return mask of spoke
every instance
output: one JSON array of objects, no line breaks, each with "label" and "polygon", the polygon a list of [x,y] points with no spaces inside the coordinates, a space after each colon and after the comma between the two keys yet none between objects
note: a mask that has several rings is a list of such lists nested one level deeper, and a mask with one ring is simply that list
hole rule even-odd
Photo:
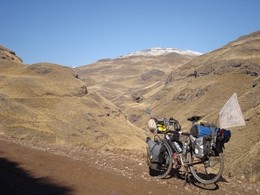
[{"label": "spoke", "polygon": [[208,175],[207,169],[205,165],[204,169],[205,167],[205,173]]}]

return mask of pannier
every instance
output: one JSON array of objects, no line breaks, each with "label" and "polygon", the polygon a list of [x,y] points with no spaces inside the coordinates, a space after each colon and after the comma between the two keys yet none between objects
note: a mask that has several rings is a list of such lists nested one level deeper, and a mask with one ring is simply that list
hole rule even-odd
[{"label": "pannier", "polygon": [[163,148],[161,144],[161,143],[156,142],[152,140],[148,137],[146,143],[147,141],[148,146],[147,149],[148,157],[148,161],[150,168],[156,170],[159,164],[162,161],[163,157],[163,153],[162,155]]},{"label": "pannier", "polygon": [[209,135],[213,135],[216,136],[218,132],[218,128],[216,126],[212,125],[204,125],[194,124],[191,129],[190,133],[195,137],[197,138]]},{"label": "pannier", "polygon": [[219,141],[223,143],[228,143],[231,137],[231,131],[229,130],[223,129],[219,129],[217,135],[217,141]]},{"label": "pannier", "polygon": [[210,153],[211,149],[211,143],[212,139],[210,135],[202,136],[204,137],[195,138],[195,137],[191,135],[192,147],[193,155],[198,158],[203,158],[203,157],[208,155]]},{"label": "pannier", "polygon": [[217,148],[218,152],[221,152],[224,147],[224,144],[228,142],[230,140],[231,136],[231,132],[230,130],[222,129],[217,128],[216,126],[205,123],[201,124],[194,124],[191,129],[190,132],[192,136],[191,139],[193,152],[195,157],[202,158],[210,153],[211,149],[211,148],[214,144],[213,143],[217,144],[216,145],[215,147]]}]

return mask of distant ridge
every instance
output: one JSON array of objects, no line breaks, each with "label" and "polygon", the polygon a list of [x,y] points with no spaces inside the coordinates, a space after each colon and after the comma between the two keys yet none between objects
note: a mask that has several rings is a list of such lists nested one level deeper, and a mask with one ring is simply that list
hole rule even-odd
[{"label": "distant ridge", "polygon": [[181,54],[183,55],[198,56],[203,54],[204,53],[188,50],[182,50],[174,48],[167,48],[155,47],[157,48],[152,48],[144,50],[133,52],[126,55],[120,56],[120,58],[122,58],[134,56],[158,56],[167,55],[173,53]]}]

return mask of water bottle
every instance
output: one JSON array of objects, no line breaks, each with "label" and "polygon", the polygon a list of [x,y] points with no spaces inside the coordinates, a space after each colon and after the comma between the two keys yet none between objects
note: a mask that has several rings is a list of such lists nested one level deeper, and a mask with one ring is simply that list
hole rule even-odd
[{"label": "water bottle", "polygon": [[178,144],[175,140],[173,143],[175,148],[179,154],[180,153],[182,152],[182,148],[180,147],[179,142]]},{"label": "water bottle", "polygon": [[188,147],[188,143],[185,141],[183,145],[183,152],[182,150],[183,155],[186,155]]}]

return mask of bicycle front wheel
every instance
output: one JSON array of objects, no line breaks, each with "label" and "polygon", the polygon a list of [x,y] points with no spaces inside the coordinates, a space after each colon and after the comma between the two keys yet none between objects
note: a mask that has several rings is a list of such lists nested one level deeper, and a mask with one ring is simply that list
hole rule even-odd
[{"label": "bicycle front wheel", "polygon": [[[172,155],[173,156],[172,150],[169,144],[165,141],[163,141],[162,144],[162,150],[160,154],[162,156],[160,157],[161,161],[158,165],[158,168],[155,170],[153,170],[154,175],[155,176],[157,176],[157,178],[161,178],[159,179],[166,178],[168,176],[172,169],[173,163]],[[154,171],[156,172],[155,174]]]},{"label": "bicycle front wheel", "polygon": [[196,180],[204,184],[211,184],[217,182],[222,175],[222,174],[224,167],[224,158],[222,153],[218,153],[220,154],[216,156],[210,156],[203,160],[199,158],[193,157],[192,157],[191,153],[189,153],[188,158],[190,166],[189,167],[192,175],[193,175]]}]

